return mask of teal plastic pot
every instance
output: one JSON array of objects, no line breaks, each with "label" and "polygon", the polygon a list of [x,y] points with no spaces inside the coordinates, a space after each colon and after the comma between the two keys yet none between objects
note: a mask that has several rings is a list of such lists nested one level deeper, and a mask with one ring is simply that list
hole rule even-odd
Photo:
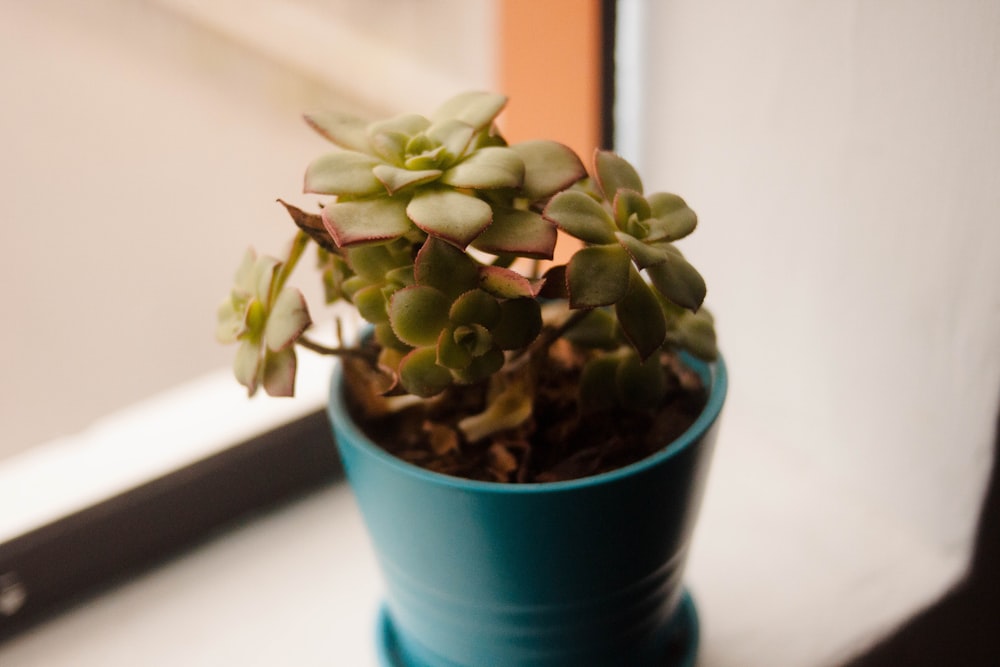
[{"label": "teal plastic pot", "polygon": [[705,365],[689,360],[711,388],[707,407],[689,430],[652,457],[615,471],[583,479],[557,483],[516,485],[471,481],[429,472],[397,459],[370,441],[351,420],[344,402],[340,368],[334,371],[329,412],[343,463],[378,558],[386,589],[385,610],[379,624],[380,655],[391,667],[606,667],[661,667],[693,661],[695,637],[689,637],[679,660],[666,662],[680,625],[696,626],[693,606],[683,593],[682,574],[708,470],[728,381],[723,361]]}]

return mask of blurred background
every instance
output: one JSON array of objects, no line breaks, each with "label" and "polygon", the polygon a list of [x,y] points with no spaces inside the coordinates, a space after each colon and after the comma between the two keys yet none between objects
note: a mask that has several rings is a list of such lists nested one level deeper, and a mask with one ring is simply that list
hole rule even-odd
[{"label": "blurred background", "polygon": [[[456,90],[495,87],[491,2],[436,1],[430,15],[422,3],[392,0],[369,3],[299,0],[284,2],[217,2],[96,0],[92,2],[0,0],[0,169],[4,182],[0,199],[0,284],[5,295],[0,334],[0,459],[56,436],[73,433],[98,417],[185,380],[230,364],[233,351],[214,342],[215,309],[228,293],[232,275],[248,244],[262,253],[280,253],[292,235],[278,197],[303,204],[301,180],[306,165],[330,145],[300,122],[303,111],[333,106],[373,118],[404,109],[429,109]],[[455,25],[447,40],[434,38],[444,17]]]}]

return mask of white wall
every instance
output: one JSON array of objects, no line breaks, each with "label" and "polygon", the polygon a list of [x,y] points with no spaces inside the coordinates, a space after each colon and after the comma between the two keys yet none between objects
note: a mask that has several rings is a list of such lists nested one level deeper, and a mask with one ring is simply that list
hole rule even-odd
[{"label": "white wall", "polygon": [[[893,561],[879,543],[849,543],[860,535],[855,526],[822,525],[827,509],[861,500],[950,559],[952,575],[967,553],[989,464],[1000,384],[1000,4],[991,1],[821,0],[672,0],[639,3],[644,22],[640,109],[634,113],[643,141],[626,143],[647,173],[646,186],[680,192],[700,214],[700,229],[683,247],[709,280],[708,306],[715,311],[733,382],[727,430],[716,459],[724,469],[732,457],[786,455],[837,480],[837,495],[817,498],[801,480],[760,479],[756,493],[765,497],[776,486],[803,486],[778,509],[802,522],[785,536],[790,545],[769,545],[771,559],[812,539],[871,562],[868,586],[921,557],[916,552]],[[819,632],[838,606],[851,606],[849,590],[824,591],[833,601],[822,609],[789,608],[788,617],[811,615]],[[777,588],[801,585],[773,571]],[[910,588],[940,585],[940,573]],[[711,494],[726,495],[713,478]]]}]

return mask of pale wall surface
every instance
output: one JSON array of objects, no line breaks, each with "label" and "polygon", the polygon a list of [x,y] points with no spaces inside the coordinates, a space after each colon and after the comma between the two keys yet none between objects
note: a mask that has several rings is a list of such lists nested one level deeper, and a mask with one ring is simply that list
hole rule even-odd
[{"label": "pale wall surface", "polygon": [[[645,50],[637,126],[643,139],[632,145],[650,188],[679,191],[700,214],[700,231],[680,245],[709,280],[708,306],[714,310],[731,370],[732,390],[692,572],[710,612],[709,648],[744,641],[745,655],[731,664],[752,664],[754,639],[782,632],[788,649],[769,664],[806,664],[803,655],[842,650],[844,641],[894,622],[958,575],[964,565],[989,464],[1000,376],[1000,4],[974,1],[739,2],[738,0],[642,2]],[[734,555],[724,582],[702,558],[721,561]],[[733,533],[715,530],[724,521],[744,528]]]}]

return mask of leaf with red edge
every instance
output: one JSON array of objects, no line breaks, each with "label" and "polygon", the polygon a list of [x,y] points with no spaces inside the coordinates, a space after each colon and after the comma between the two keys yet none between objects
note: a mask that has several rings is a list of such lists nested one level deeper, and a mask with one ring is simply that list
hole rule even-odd
[{"label": "leaf with red edge", "polygon": [[667,252],[657,246],[646,244],[632,236],[621,232],[616,232],[616,237],[623,247],[627,250],[639,269],[643,269],[663,262],[667,260]]},{"label": "leaf with red edge", "polygon": [[297,364],[294,346],[275,352],[267,352],[264,361],[262,384],[268,395],[278,397],[290,397],[294,395],[294,388]]},{"label": "leaf with red edge", "polygon": [[654,286],[662,295],[675,304],[692,311],[697,311],[703,302],[706,295],[706,288],[705,281],[697,270],[674,248],[667,246],[667,261],[648,267],[647,272]]},{"label": "leaf with red edge", "polygon": [[537,296],[544,284],[544,280],[532,281],[514,270],[496,266],[483,266],[479,268],[480,285],[483,290],[499,298],[509,299],[522,297],[533,298]]},{"label": "leaf with red edge", "polygon": [[418,170],[412,170],[385,164],[380,164],[374,167],[372,171],[375,177],[382,183],[389,194],[393,194],[406,187],[430,182],[440,177],[442,172],[436,169]]},{"label": "leaf with red edge", "polygon": [[406,214],[406,200],[383,197],[374,199],[330,203],[323,208],[322,216],[325,226],[339,247],[347,247],[358,244],[387,241],[403,235],[412,229],[412,225]]},{"label": "leaf with red edge", "polygon": [[556,226],[535,212],[505,207],[495,206],[493,210],[493,222],[472,244],[475,248],[491,254],[505,254],[536,259],[552,259],[557,239],[557,231]]},{"label": "leaf with red edge", "polygon": [[463,294],[454,301],[449,311],[449,320],[454,325],[465,325],[476,324],[491,328],[499,321],[501,314],[500,304],[495,298],[483,290],[475,289]]},{"label": "leaf with red edge", "polygon": [[432,236],[423,243],[416,257],[414,265],[414,274],[417,284],[433,287],[450,296],[454,297],[477,287],[479,278],[478,265],[473,259],[450,243]]},{"label": "leaf with red edge", "polygon": [[655,193],[648,198],[654,220],[650,220],[650,240],[675,241],[685,237],[693,232],[697,225],[697,215],[686,203],[682,198],[676,195],[667,193]]},{"label": "leaf with red edge", "polygon": [[493,93],[476,91],[469,91],[454,96],[440,105],[430,118],[436,123],[451,119],[460,120],[478,130],[490,124],[504,107],[508,101],[505,96]]},{"label": "leaf with red edge", "polygon": [[361,119],[349,114],[333,111],[323,111],[306,114],[304,118],[308,125],[318,133],[335,144],[344,148],[364,153],[371,153],[367,131],[367,123]]},{"label": "leaf with red edge", "polygon": [[477,197],[446,189],[424,189],[414,195],[406,209],[407,214],[414,224],[428,234],[445,240],[463,249],[486,229],[492,220],[492,210],[488,204]]},{"label": "leaf with red edge", "polygon": [[292,288],[284,288],[278,296],[269,314],[264,333],[265,343],[270,351],[280,351],[290,346],[312,322],[304,296],[299,290]]},{"label": "leaf with red edge", "polygon": [[520,186],[524,177],[524,164],[518,153],[506,147],[488,147],[480,149],[445,172],[441,178],[442,182],[459,188],[480,189],[513,188]]},{"label": "leaf with red edge", "polygon": [[611,215],[601,203],[582,192],[570,190],[559,193],[550,200],[543,213],[544,218],[552,221],[562,230],[574,237],[591,244],[608,244],[615,240],[614,233],[617,228]]},{"label": "leaf with red edge", "polygon": [[547,140],[534,140],[515,144],[509,147],[521,156],[525,167],[524,181],[520,191],[522,195],[532,201],[545,199],[568,187],[586,175],[586,169],[580,159],[572,149],[558,142]]},{"label": "leaf with red edge", "polygon": [[594,168],[596,179],[607,200],[612,201],[619,189],[623,188],[633,190],[641,194],[643,193],[643,185],[641,179],[633,166],[622,157],[610,151],[597,150],[594,157]]},{"label": "leaf with red edge", "polygon": [[635,215],[639,221],[647,220],[651,215],[651,209],[649,204],[645,198],[638,192],[629,189],[621,188],[614,195],[612,207],[617,225],[622,229],[626,228],[627,223],[631,216]]},{"label": "leaf with red edge", "polygon": [[566,282],[566,265],[557,265],[549,268],[545,273],[542,278],[544,282],[539,293],[540,298],[556,300],[568,298],[568,290]]},{"label": "leaf with red edge", "polygon": [[433,288],[419,285],[400,289],[391,296],[389,307],[389,316],[393,331],[401,342],[417,347],[435,344],[441,332],[449,323],[449,310],[451,303],[443,293]]}]

